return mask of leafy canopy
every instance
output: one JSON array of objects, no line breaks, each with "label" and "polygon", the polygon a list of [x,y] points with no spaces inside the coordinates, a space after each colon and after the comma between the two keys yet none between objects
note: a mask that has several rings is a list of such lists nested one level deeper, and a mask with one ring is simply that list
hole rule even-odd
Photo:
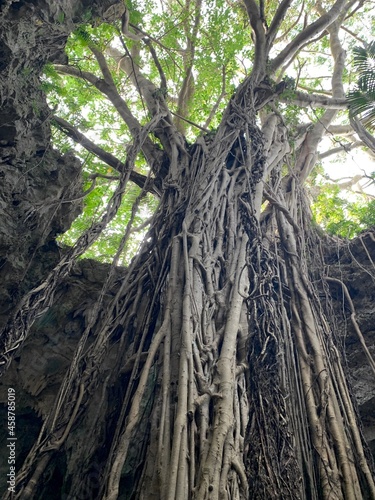
[{"label": "leafy canopy", "polygon": [[[102,56],[119,95],[132,115],[141,126],[151,119],[138,74],[152,84],[150,92],[165,100],[179,129],[191,144],[202,135],[214,134],[228,101],[238,85],[251,70],[254,57],[253,35],[243,3],[220,0],[210,1],[182,1],[133,0],[126,5],[126,16],[97,26],[88,13],[86,21],[70,36],[66,48],[69,65],[46,65],[41,84],[56,115],[71,126],[70,134],[56,122],[53,131],[54,144],[63,152],[71,150],[82,159],[85,188],[88,193],[84,200],[84,212],[61,238],[62,243],[72,245],[81,233],[100,217],[117,184],[118,173],[115,168],[75,138],[72,130],[78,131],[104,152],[109,153],[121,163],[125,162],[132,135],[129,125],[120,115],[118,107],[93,81],[106,79],[98,53]],[[275,100],[272,105],[288,126],[292,148],[302,126],[318,123],[324,112],[323,108],[296,103],[295,90],[328,97],[332,95],[331,84],[333,65],[327,36],[322,33],[305,46],[269,80],[274,89],[279,82],[289,82],[280,100]],[[374,224],[375,202],[368,203],[368,194],[348,198],[339,185],[326,180],[323,175],[316,174],[309,180],[315,220],[329,231],[349,238],[365,227]],[[126,193],[117,215],[86,255],[104,260],[111,259],[117,249],[126,225],[131,221],[133,229],[119,262],[128,264],[147,228],[147,220],[159,204],[154,192],[142,193],[140,186],[133,183]],[[353,34],[361,30],[362,24],[358,17],[349,15],[342,31],[342,42],[348,53],[354,52],[354,59],[346,65],[342,82],[347,88],[350,82],[357,81],[357,86],[349,94],[354,114],[363,113],[367,123],[374,124],[374,42],[365,49],[357,48],[358,40]],[[315,2],[297,2],[290,7],[271,49],[271,57],[276,57],[288,43],[296,37],[306,25],[320,16]],[[353,136],[342,136],[329,133],[324,148],[348,151],[353,145]],[[146,178],[153,175],[143,153],[136,158],[135,171]],[[278,2],[264,2],[264,24],[269,25],[278,6]],[[338,125],[348,125],[348,114],[345,109],[338,116]],[[153,143],[162,149],[159,140],[153,136]],[[366,4],[361,8],[364,16],[368,9]]]}]

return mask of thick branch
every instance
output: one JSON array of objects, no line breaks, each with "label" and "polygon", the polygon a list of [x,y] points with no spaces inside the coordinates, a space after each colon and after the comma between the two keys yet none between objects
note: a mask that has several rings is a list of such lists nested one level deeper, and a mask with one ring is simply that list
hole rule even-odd
[{"label": "thick branch", "polygon": [[[194,21],[191,34],[189,32],[189,27],[187,22],[184,23],[187,42],[187,48],[182,52],[185,74],[178,97],[178,101],[177,114],[185,118],[187,118],[189,114],[189,107],[195,91],[193,70],[196,48],[196,40],[200,24],[202,0],[198,0],[195,4],[195,12]],[[186,128],[183,122],[176,120],[176,124],[177,128],[181,133],[185,133]]]},{"label": "thick branch", "polygon": [[354,135],[354,131],[351,125],[330,125],[328,129],[328,132],[333,135],[348,136]]},{"label": "thick branch", "polygon": [[265,28],[261,17],[260,12],[255,0],[244,0],[244,2],[251,25],[255,35],[255,56],[252,74],[253,81],[259,81],[265,76],[267,55],[266,46],[266,41]]},{"label": "thick branch", "polygon": [[[66,135],[82,146],[88,151],[92,153],[108,165],[119,172],[123,172],[126,165],[113,155],[102,149],[89,139],[76,128],[65,120],[57,116],[53,116],[53,123]],[[136,172],[132,171],[130,174],[130,180],[142,188],[144,187],[147,179],[146,177]]]},{"label": "thick branch", "polygon": [[144,42],[149,49],[154,62],[159,74],[160,80],[160,88],[163,90],[167,91],[168,86],[167,85],[167,80],[163,69],[157,55],[155,50],[150,40],[148,38],[144,40]]},{"label": "thick branch", "polygon": [[60,73],[78,78],[83,79],[95,86],[98,90],[107,96],[109,100],[113,103],[120,115],[128,126],[132,134],[138,133],[141,128],[141,126],[137,119],[133,116],[125,101],[119,96],[115,88],[104,80],[95,76],[95,75],[89,72],[83,71],[76,67],[67,65],[55,65],[55,69]]},{"label": "thick branch", "polygon": [[331,51],[334,61],[334,65],[331,83],[332,87],[332,96],[335,98],[345,98],[345,92],[343,84],[343,76],[345,68],[346,53],[341,44],[339,33],[340,28],[341,24],[337,21],[336,23],[329,28],[330,40],[330,45]]},{"label": "thick branch", "polygon": [[[328,109],[308,133],[305,140],[297,160],[296,169],[302,182],[304,182],[314,167],[317,155],[317,148],[320,141],[323,136],[327,131],[328,127],[335,117],[337,112],[335,109]],[[332,93],[334,99],[344,99],[345,95],[342,81],[342,77],[345,67],[345,52],[339,39],[340,19],[330,24],[328,30],[330,37],[330,48],[334,62],[334,66],[332,78]],[[344,12],[339,12],[341,18]],[[321,18],[325,17],[324,13]]]},{"label": "thick branch", "polygon": [[[303,1],[297,18],[288,28],[285,32],[280,35],[281,36],[275,39],[277,40],[272,40],[276,43],[278,43],[283,40],[287,40],[287,37],[292,30],[297,26],[304,12],[305,3]],[[271,31],[273,22],[272,20],[271,26],[269,31]],[[279,7],[280,8],[282,7],[282,3]],[[275,16],[276,17],[277,13]]]},{"label": "thick branch", "polygon": [[337,154],[343,151],[348,152],[363,145],[363,141],[358,141],[348,144],[342,144],[342,145],[324,152],[324,153],[319,154],[319,159],[321,160],[326,158],[335,154]]},{"label": "thick branch", "polygon": [[299,91],[294,91],[292,97],[286,96],[281,95],[279,99],[285,102],[291,103],[303,107],[311,107],[316,108],[335,109],[337,110],[342,109],[348,109],[348,103],[347,99],[343,98],[330,98],[326,96],[317,94],[309,94]]},{"label": "thick branch", "polygon": [[[128,127],[133,138],[136,138],[139,134],[141,130],[141,125],[131,112],[128,106],[122,97],[119,95],[115,86],[89,72],[83,71],[76,67],[68,65],[55,65],[55,69],[60,73],[85,80],[93,85],[109,99]],[[147,137],[142,147],[142,150],[149,164],[153,164],[155,160],[155,155],[156,149],[150,138]]]},{"label": "thick branch", "polygon": [[95,47],[91,45],[90,44],[90,49],[93,53],[98,63],[102,73],[104,77],[105,82],[110,86],[116,89],[116,86],[109,68],[104,56],[101,51],[100,51]]},{"label": "thick branch", "polygon": [[[148,110],[152,116],[156,116],[161,110],[164,115],[163,126],[156,129],[154,133],[160,140],[163,146],[170,157],[172,156],[172,151],[177,143],[182,148],[183,141],[179,138],[169,110],[165,102],[162,90],[158,88],[149,80],[143,75],[138,66],[128,55],[124,55],[121,51],[114,47],[108,47],[105,52],[115,60],[119,67],[129,78],[144,100]],[[174,140],[175,144],[171,144]]]},{"label": "thick branch", "polygon": [[[137,41],[141,40],[144,36],[143,34],[138,35],[133,33],[129,30],[129,24],[130,16],[129,11],[126,7],[125,10],[122,16],[121,21],[121,30],[124,36],[125,36],[135,41]],[[138,32],[137,28],[133,26],[134,29]]]},{"label": "thick branch", "polygon": [[304,43],[325,29],[337,19],[341,12],[347,0],[337,0],[330,10],[323,15],[316,21],[309,25],[290,42],[271,63],[271,69],[270,73],[273,74],[286,60],[291,58],[301,47]]},{"label": "thick branch", "polygon": [[[278,72],[277,80],[280,81],[288,68],[298,56],[299,55],[301,51],[303,51],[305,47],[315,43],[316,42],[320,40],[326,36],[326,32],[324,31],[317,36],[318,37],[308,39],[306,42],[301,45],[291,58],[286,58],[286,62]],[[299,74],[296,80],[298,82],[299,78]]]},{"label": "thick branch", "polygon": [[273,43],[278,32],[278,30],[293,0],[283,0],[279,5],[275,14],[273,18],[269,29],[267,35],[267,43],[268,51],[272,47]]},{"label": "thick branch", "polygon": [[375,153],[375,138],[367,131],[363,125],[357,118],[352,116],[351,118],[350,116],[350,123],[352,127],[366,146],[374,153]]}]

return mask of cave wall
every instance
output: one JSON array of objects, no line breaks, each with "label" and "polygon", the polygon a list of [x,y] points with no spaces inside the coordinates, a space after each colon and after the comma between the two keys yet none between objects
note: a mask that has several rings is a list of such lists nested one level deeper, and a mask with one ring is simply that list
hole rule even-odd
[{"label": "cave wall", "polygon": [[[94,23],[111,16],[111,10],[117,5],[123,8],[121,0],[60,0],[56,2],[52,0],[6,0],[1,2],[0,25],[0,222],[0,326],[5,321],[24,293],[41,280],[43,276],[57,261],[53,238],[59,233],[66,231],[81,209],[81,200],[66,202],[79,198],[82,192],[80,162],[71,154],[62,155],[51,146],[50,119],[52,112],[48,107],[38,78],[43,67],[47,62],[65,62],[64,46],[68,35],[85,18]],[[40,259],[41,247],[44,258]],[[45,257],[50,248],[50,256]]]},{"label": "cave wall", "polygon": [[[332,277],[340,280],[346,285],[355,309],[355,318],[362,333],[371,355],[375,360],[375,230],[365,232],[350,242],[333,238],[325,249],[325,257],[327,264],[327,273]],[[348,375],[360,413],[365,437],[375,459],[375,379],[373,371],[371,370],[351,319],[351,311],[347,300],[343,295],[342,286],[331,282],[329,286],[333,298],[337,321],[336,329],[339,336],[342,340],[348,368]]]},{"label": "cave wall", "polygon": [[[52,147],[50,121],[53,111],[48,107],[39,78],[43,66],[48,62],[66,63],[64,48],[68,35],[84,20],[93,24],[112,19],[116,9],[124,9],[123,1],[118,0],[4,0],[0,2],[0,329],[9,321],[25,293],[40,283],[60,259],[62,251],[55,242],[56,235],[67,230],[82,209],[80,197],[82,193],[81,162],[70,153],[63,155]],[[72,304],[64,299],[64,284],[60,287],[55,304],[34,328],[22,351],[16,353],[11,370],[1,382],[0,401],[5,403],[9,386],[17,390],[16,421],[20,439],[17,444],[17,468],[25,457],[39,431],[43,416],[48,410],[81,332],[85,317],[77,312],[89,300],[85,294],[90,293],[95,298],[95,287],[87,276],[84,294],[72,293]],[[0,468],[1,472],[1,492],[3,492],[8,470],[5,435],[1,434]],[[0,404],[1,431],[5,431],[6,415],[4,404]],[[72,273],[72,280],[85,280],[85,271],[79,271],[79,278]],[[95,264],[95,279],[101,282],[104,278]],[[5,344],[3,334],[0,338],[0,349]],[[62,313],[65,319],[60,324]],[[70,317],[74,311],[77,317]]]}]

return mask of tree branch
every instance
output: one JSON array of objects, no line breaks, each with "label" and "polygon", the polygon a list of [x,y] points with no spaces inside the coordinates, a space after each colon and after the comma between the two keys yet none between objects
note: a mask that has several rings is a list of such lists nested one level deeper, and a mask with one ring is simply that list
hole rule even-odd
[{"label": "tree branch", "polygon": [[150,39],[148,39],[148,38],[144,40],[144,42],[149,49],[154,62],[157,69],[159,73],[161,89],[165,89],[167,92],[167,80],[165,74],[161,65],[159,59],[153,46]]},{"label": "tree branch", "polygon": [[266,73],[266,65],[267,55],[266,40],[265,29],[258,6],[254,0],[243,0],[245,5],[252,29],[253,29],[255,37],[255,55],[252,73],[252,81],[259,81],[263,79]]},{"label": "tree branch", "polygon": [[[129,11],[126,7],[125,10],[121,18],[121,31],[123,35],[135,41],[138,41],[142,39],[144,35],[142,34],[140,35],[132,33],[129,29],[129,24],[130,16]],[[132,27],[138,31],[138,29],[134,26]]]},{"label": "tree branch", "polygon": [[89,47],[92,52],[97,60],[98,63],[101,71],[104,77],[105,82],[111,87],[115,88],[116,90],[116,86],[115,84],[110,70],[102,52],[98,50],[95,46],[91,45]]},{"label": "tree branch", "polygon": [[[83,71],[76,67],[68,65],[55,65],[56,72],[82,79],[90,83],[108,98],[128,127],[133,138],[136,138],[139,134],[142,127],[138,120],[134,116],[123,98],[119,94],[115,86],[89,72]],[[149,164],[153,166],[157,158],[159,153],[150,138],[147,138],[142,146],[142,150]]]},{"label": "tree branch", "polygon": [[155,129],[154,133],[159,139],[170,158],[175,147],[179,147],[182,152],[183,148],[183,141],[179,135],[173,123],[171,115],[164,98],[162,90],[158,88],[142,74],[137,65],[128,55],[124,55],[121,51],[113,47],[108,47],[105,52],[117,62],[118,66],[129,78],[144,100],[148,110],[152,117],[162,112],[164,116],[163,125]]},{"label": "tree branch", "polygon": [[[324,31],[321,33],[316,37],[308,40],[304,43],[302,45],[294,54],[291,58],[287,59],[286,63],[283,66],[279,71],[278,74],[278,81],[280,81],[288,68],[303,50],[305,47],[318,41],[326,36],[326,32]],[[299,77],[298,79],[297,77],[297,83],[298,81]]]},{"label": "tree branch", "polygon": [[366,45],[366,41],[357,34],[352,31],[346,27],[345,26],[341,26],[341,29],[345,31],[350,35],[356,40],[360,43],[364,45],[364,46]]},{"label": "tree branch", "polygon": [[335,148],[333,148],[320,154],[319,155],[319,159],[322,160],[326,158],[335,154],[337,154],[343,151],[348,152],[352,150],[353,149],[363,146],[363,142],[361,141],[356,141],[356,142],[345,144],[343,144]]},{"label": "tree branch", "polygon": [[337,0],[330,10],[323,15],[316,21],[309,25],[290,42],[271,63],[270,68],[271,69],[270,73],[272,74],[283,64],[286,59],[290,59],[302,46],[307,41],[325,29],[337,19],[341,12],[347,0]]},{"label": "tree branch", "polygon": [[[296,166],[296,170],[302,182],[306,180],[315,164],[317,153],[318,144],[323,136],[327,131],[330,124],[337,114],[337,109],[332,108],[326,110],[323,115],[308,132],[297,159]],[[345,94],[342,81],[342,77],[345,66],[345,52],[341,44],[339,36],[339,31],[341,23],[345,11],[344,6],[338,16],[336,16],[336,20],[327,27],[330,37],[330,47],[334,63],[332,79],[332,89],[333,99],[340,99],[345,101]],[[323,14],[320,19],[322,19],[326,14]]]},{"label": "tree branch", "polygon": [[267,40],[267,53],[272,46],[278,32],[278,30],[293,0],[284,0],[279,4],[266,36]]},{"label": "tree branch", "polygon": [[294,91],[291,98],[289,95],[281,95],[279,98],[281,101],[294,104],[299,106],[306,107],[318,108],[333,109],[339,110],[340,109],[348,109],[348,102],[346,98],[330,98],[323,95],[313,94],[309,94],[302,92],[298,91]]},{"label": "tree branch", "polygon": [[351,116],[350,119],[350,123],[352,127],[359,137],[368,148],[374,153],[375,153],[375,138],[368,132],[360,121],[355,117]]},{"label": "tree branch", "polygon": [[328,128],[328,132],[333,135],[348,136],[353,135],[354,131],[351,125],[330,125]]},{"label": "tree branch", "polygon": [[[83,147],[88,151],[96,156],[105,163],[120,173],[124,171],[125,167],[125,163],[122,162],[112,154],[107,152],[90,140],[75,127],[65,120],[57,116],[52,116],[52,123],[61,131],[75,142]],[[146,183],[147,177],[134,171],[131,171],[130,176],[130,180],[143,189]],[[149,190],[154,194],[158,194],[153,187]]]},{"label": "tree branch", "polygon": [[[193,26],[190,34],[190,28],[186,18],[183,24],[187,42],[187,48],[182,53],[184,72],[185,74],[182,82],[181,89],[178,96],[177,107],[177,115],[186,118],[189,116],[189,108],[195,91],[193,70],[196,48],[196,41],[198,32],[200,25],[202,0],[195,0],[197,1],[191,4],[194,5],[195,11]],[[184,134],[186,130],[185,124],[178,119],[175,122],[177,129]],[[189,2],[187,2],[188,10],[189,8]]]},{"label": "tree branch", "polygon": [[[274,38],[273,36],[273,42],[278,43],[282,40],[286,38],[287,36],[295,27],[299,22],[304,10],[305,3],[303,1],[300,11],[296,20],[285,32],[280,35],[280,37],[275,40],[277,33],[276,31]],[[272,21],[271,26],[269,31],[271,31],[272,27],[274,21]],[[278,7],[281,8],[282,4]],[[277,31],[279,27],[280,26],[277,26]],[[281,23],[283,19],[281,19],[280,23]],[[271,45],[271,44],[272,43],[268,44]]]}]

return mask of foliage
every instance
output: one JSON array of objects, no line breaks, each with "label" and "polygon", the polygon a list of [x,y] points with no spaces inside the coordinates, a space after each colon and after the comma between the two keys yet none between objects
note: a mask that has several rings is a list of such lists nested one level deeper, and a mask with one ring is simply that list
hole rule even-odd
[{"label": "foliage", "polygon": [[348,96],[350,105],[350,109],[353,116],[361,115],[363,121],[370,130],[375,129],[375,40],[366,47],[355,47],[353,50],[354,58],[353,62],[355,67],[358,72],[358,79],[355,88],[349,92]]},{"label": "foliage", "polygon": [[[103,23],[95,27],[83,23],[69,38],[66,50],[70,64],[82,71],[88,71],[99,78],[103,76],[90,46],[104,53],[109,46],[118,47],[140,67],[144,76],[158,87],[166,84],[165,98],[171,111],[181,116],[180,125],[191,142],[202,133],[200,127],[214,131],[219,123],[222,111],[240,80],[249,73],[254,55],[243,6],[236,9],[223,0],[208,4],[175,3],[161,4],[153,0],[142,2],[132,1],[130,8],[130,25],[133,33],[151,33],[146,41],[123,37],[119,20],[112,24]],[[45,67],[42,85],[55,112],[121,161],[125,161],[127,144],[132,140],[129,131],[110,101],[88,81],[61,73],[51,63]],[[293,143],[293,133],[297,134],[300,123],[307,119],[315,123],[323,116],[324,110],[303,108],[293,103],[293,88],[318,92],[325,91],[331,69],[327,40],[323,38],[312,43],[300,53],[286,74],[280,73],[279,79],[293,84],[285,84],[284,100],[275,104],[292,132],[290,139]],[[348,236],[354,235],[363,225],[352,206],[341,200],[339,194],[329,190],[316,201],[316,219],[329,231]],[[84,214],[76,220],[69,232],[61,237],[63,243],[72,244],[78,236],[104,209],[109,195],[114,189],[115,181],[101,179],[86,199]],[[371,63],[375,44],[370,44],[367,50],[355,48],[354,71],[361,71],[357,90],[349,94],[355,114],[363,111],[364,91],[367,105],[372,92]],[[149,114],[144,100],[128,75],[124,75],[119,66],[113,59],[107,58],[111,75],[121,95],[125,96],[132,113],[142,124],[147,121]],[[128,220],[125,215],[132,205],[134,194],[131,189],[125,196],[121,213],[86,255],[106,260],[115,254],[121,229],[118,221]],[[56,129],[54,136],[55,145],[63,151],[73,147],[83,162],[85,179],[96,172],[107,174],[113,172]],[[273,54],[288,38],[298,35],[299,10],[292,8],[284,22],[284,35],[275,40]],[[158,204],[149,196],[142,201],[142,210],[148,217]],[[147,175],[150,171],[144,158],[139,156],[136,165],[137,172]],[[321,64],[326,76],[311,77],[311,68],[320,68]],[[132,251],[124,261],[129,261],[138,246],[133,244]],[[265,16],[269,15],[274,7],[267,3]],[[348,48],[353,46],[353,40],[348,36]],[[351,74],[346,70],[344,77],[348,82]],[[140,211],[134,222],[140,223]],[[181,95],[187,101],[181,105]],[[321,70],[313,69],[318,75]]]},{"label": "foliage", "polygon": [[368,201],[367,197],[359,195],[357,196],[353,195],[349,197],[347,193],[345,195],[337,184],[327,184],[321,186],[320,192],[314,200],[312,205],[312,209],[315,221],[329,233],[341,236],[341,237],[350,239],[356,236],[365,229],[375,226],[375,200]]}]

